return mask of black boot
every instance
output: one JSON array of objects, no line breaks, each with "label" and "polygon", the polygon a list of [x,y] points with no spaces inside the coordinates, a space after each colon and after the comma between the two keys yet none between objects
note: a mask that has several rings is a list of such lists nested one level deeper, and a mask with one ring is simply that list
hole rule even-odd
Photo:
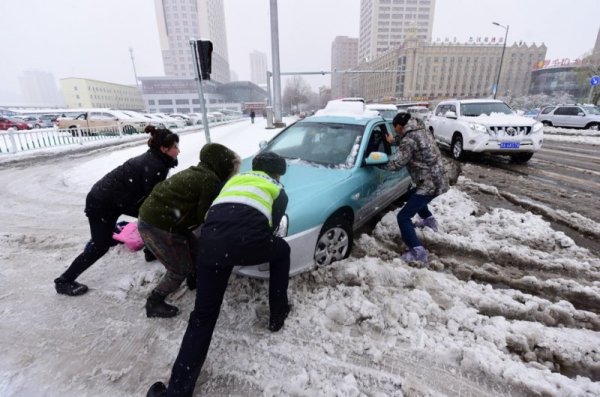
[{"label": "black boot", "polygon": [[186,283],[189,289],[190,290],[192,291],[196,289],[196,274],[194,273],[195,274],[191,274],[186,277]]},{"label": "black boot", "polygon": [[157,259],[155,255],[146,247],[143,250],[145,258],[146,261],[149,262],[153,261]]},{"label": "black boot", "polygon": [[165,297],[154,291],[153,291],[148,298],[145,306],[146,310],[147,318],[155,317],[168,318],[173,317],[177,315],[179,311],[177,307],[168,304],[164,302]]},{"label": "black boot", "polygon": [[75,281],[69,281],[61,276],[54,280],[56,292],[60,294],[72,296],[76,296],[84,294],[88,291],[88,287]]},{"label": "black boot", "polygon": [[163,382],[155,382],[150,388],[147,393],[146,397],[162,397],[166,396],[167,389]]},{"label": "black boot", "polygon": [[274,315],[275,314],[271,314],[269,324],[269,330],[272,332],[276,332],[280,330],[283,326],[286,318],[291,310],[291,305],[288,304],[285,311],[283,313]]}]

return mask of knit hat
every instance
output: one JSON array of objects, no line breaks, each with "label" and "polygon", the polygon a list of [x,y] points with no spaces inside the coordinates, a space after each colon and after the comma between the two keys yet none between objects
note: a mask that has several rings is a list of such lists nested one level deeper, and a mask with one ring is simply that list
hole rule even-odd
[{"label": "knit hat", "polygon": [[395,127],[398,123],[399,124],[404,127],[408,122],[411,117],[410,113],[398,113],[394,118],[392,122],[392,123]]},{"label": "knit hat", "polygon": [[239,157],[236,153],[225,146],[217,143],[210,143],[203,146],[200,152],[200,162],[215,173],[223,181],[229,177],[239,161]]},{"label": "knit hat", "polygon": [[287,166],[284,158],[280,156],[273,152],[262,152],[257,154],[254,158],[252,162],[252,169],[255,171],[262,171],[272,176],[280,176],[285,174]]}]

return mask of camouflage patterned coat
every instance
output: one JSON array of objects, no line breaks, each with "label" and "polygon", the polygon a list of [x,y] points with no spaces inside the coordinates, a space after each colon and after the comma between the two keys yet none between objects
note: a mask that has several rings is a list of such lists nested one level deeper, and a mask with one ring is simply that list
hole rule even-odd
[{"label": "camouflage patterned coat", "polygon": [[421,120],[411,118],[404,128],[403,136],[397,137],[398,153],[393,155],[386,167],[388,170],[396,170],[406,165],[414,185],[416,185],[416,194],[423,195],[437,196],[447,191],[449,187],[448,179],[440,151],[435,142],[431,133],[427,131]]}]

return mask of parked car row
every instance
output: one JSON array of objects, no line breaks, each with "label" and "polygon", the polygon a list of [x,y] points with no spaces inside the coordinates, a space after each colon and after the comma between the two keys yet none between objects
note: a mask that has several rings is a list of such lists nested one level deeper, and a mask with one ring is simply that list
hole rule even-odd
[{"label": "parked car row", "polygon": [[45,128],[53,128],[57,123],[57,115],[51,114],[44,114],[40,115],[17,115],[10,117],[2,116],[0,123],[0,130],[21,130]]}]

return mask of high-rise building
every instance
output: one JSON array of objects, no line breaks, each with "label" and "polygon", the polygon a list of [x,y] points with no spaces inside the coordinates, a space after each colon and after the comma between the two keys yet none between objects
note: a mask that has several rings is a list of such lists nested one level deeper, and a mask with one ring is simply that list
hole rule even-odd
[{"label": "high-rise building", "polygon": [[359,44],[358,51],[358,63],[371,60],[386,51],[397,48],[407,37],[415,36],[427,42],[431,41],[433,18],[435,6],[435,0],[361,0]]},{"label": "high-rise building", "polygon": [[250,55],[250,63],[251,77],[251,81],[258,85],[266,84],[267,58],[266,54],[256,50],[254,50]]},{"label": "high-rise building", "polygon": [[212,41],[213,45],[211,79],[222,83],[230,81],[230,77],[223,0],[155,0],[155,4],[161,48],[165,73],[168,76],[195,77],[194,65],[190,43],[190,39],[207,39]]},{"label": "high-rise building", "polygon": [[56,81],[52,73],[35,70],[28,71],[24,71],[23,75],[19,77],[19,81],[23,95],[24,95],[26,104],[32,106],[60,106],[64,104],[64,101],[58,90]]},{"label": "high-rise building", "polygon": [[336,36],[332,44],[331,51],[331,67],[334,72],[331,77],[331,95],[333,98],[350,97],[356,95],[353,89],[356,88],[352,85],[353,79],[351,74],[336,73],[335,71],[342,71],[355,68],[357,61],[358,39],[345,36]]}]

